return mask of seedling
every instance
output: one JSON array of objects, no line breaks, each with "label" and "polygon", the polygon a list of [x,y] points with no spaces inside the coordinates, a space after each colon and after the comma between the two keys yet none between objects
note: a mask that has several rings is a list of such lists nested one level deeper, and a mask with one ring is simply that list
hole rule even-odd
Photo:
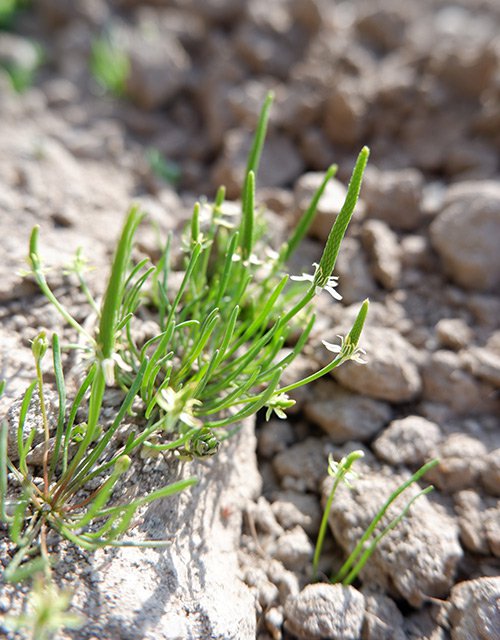
[{"label": "seedling", "polygon": [[130,61],[125,51],[109,36],[103,36],[94,40],[92,44],[90,63],[90,69],[92,74],[99,85],[106,91],[118,97],[124,96],[126,85],[130,70]]},{"label": "seedling", "polygon": [[[438,464],[439,460],[435,459],[425,464],[395,490],[381,507],[349,556],[336,574],[332,577],[331,582],[349,585],[354,581],[383,538],[405,518],[412,505],[420,496],[425,495],[433,490],[433,485],[429,486],[419,492],[408,501],[397,517],[393,518],[381,531],[376,532],[377,527],[389,508],[402,493],[421,478],[432,468]],[[313,558],[313,579],[316,580],[318,576],[318,567],[334,497],[339,484],[343,481],[349,488],[357,475],[352,469],[354,463],[364,455],[362,451],[356,450],[341,459],[338,463],[334,461],[332,456],[329,457],[328,473],[334,480],[326,502]]]}]

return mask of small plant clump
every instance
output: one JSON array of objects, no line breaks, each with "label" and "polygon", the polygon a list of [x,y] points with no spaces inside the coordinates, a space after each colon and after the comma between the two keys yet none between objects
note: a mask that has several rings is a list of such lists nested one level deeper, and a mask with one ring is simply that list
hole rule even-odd
[{"label": "small plant clump", "polygon": [[[331,578],[331,582],[349,585],[355,580],[377,547],[379,543],[391,530],[395,528],[408,513],[412,505],[420,496],[427,494],[434,489],[431,485],[420,491],[408,501],[399,514],[378,532],[377,527],[389,508],[403,492],[420,479],[440,461],[433,459],[422,466],[406,481],[399,486],[388,498],[380,508],[352,551],[340,568]],[[337,463],[330,454],[328,465],[328,474],[334,479],[326,502],[315,548],[312,567],[314,581],[318,578],[318,568],[334,497],[339,484],[343,481],[350,489],[358,474],[352,468],[355,462],[364,456],[363,450],[355,450],[345,456]]]},{"label": "small plant clump", "polygon": [[[350,332],[337,345],[323,344],[334,356],[329,364],[305,378],[281,387],[283,372],[302,351],[314,325],[313,300],[324,291],[339,300],[336,277],[332,276],[340,247],[357,201],[369,152],[366,147],[360,152],[349,185],[346,200],[330,232],[320,260],[311,274],[290,277],[285,266],[312,224],[319,200],[337,168],[331,167],[289,239],[278,251],[271,251],[265,242],[264,225],[255,208],[255,185],[272,99],[270,94],[263,106],[249,158],[242,193],[241,215],[236,218],[224,203],[224,188],[219,190],[212,206],[197,204],[183,238],[179,281],[175,282],[171,258],[173,237],[169,236],[155,265],[146,258],[134,263],[132,258],[135,232],[145,215],[133,206],[127,215],[117,244],[102,302],[95,301],[85,279],[85,263],[79,252],[71,269],[97,318],[94,330],[80,324],[54,295],[46,279],[38,247],[38,226],[31,233],[29,252],[31,272],[43,293],[80,337],[77,347],[84,352],[85,371],[73,398],[68,398],[58,335],[52,337],[52,363],[59,403],[57,422],[52,424],[45,408],[43,360],[50,346],[44,331],[32,342],[36,376],[25,394],[20,413],[16,439],[17,461],[8,455],[8,425],[2,424],[0,443],[0,516],[17,550],[5,572],[5,580],[18,581],[42,573],[47,589],[51,588],[47,538],[49,530],[88,550],[108,545],[165,545],[165,541],[126,541],[122,540],[137,510],[148,503],[188,488],[196,482],[195,477],[175,482],[133,500],[116,503],[116,493],[138,450],[171,454],[183,461],[214,456],[224,440],[236,433],[243,419],[265,408],[268,419],[273,412],[281,418],[294,402],[288,393],[323,376],[347,360],[362,361],[359,341],[368,310],[368,300],[363,302]],[[36,433],[27,426],[27,413],[35,392],[38,396],[43,427],[41,482],[35,481],[28,462]],[[111,424],[102,425],[102,409],[107,387],[117,385],[123,390],[123,400]],[[141,343],[134,330],[144,317],[156,320],[158,333]],[[125,419],[132,414],[136,425],[123,442],[116,436]]]}]

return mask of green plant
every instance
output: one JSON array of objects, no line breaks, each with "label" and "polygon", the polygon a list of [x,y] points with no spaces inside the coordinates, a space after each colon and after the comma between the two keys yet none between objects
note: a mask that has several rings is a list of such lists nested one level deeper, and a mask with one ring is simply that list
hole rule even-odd
[{"label": "green plant", "polygon": [[165,158],[157,148],[151,147],[146,149],[145,154],[146,160],[152,172],[159,178],[168,184],[172,184],[175,185],[179,181],[181,174],[180,168],[176,163]]},{"label": "green plant", "polygon": [[59,590],[49,578],[40,574],[35,578],[33,588],[28,598],[26,611],[16,617],[12,616],[6,618],[6,625],[10,630],[28,633],[33,640],[53,640],[62,629],[80,629],[84,623],[84,619],[80,616],[69,611],[71,592]]},{"label": "green plant", "polygon": [[130,69],[130,63],[127,53],[110,37],[103,36],[94,40],[91,47],[90,66],[91,73],[102,88],[119,97],[125,93],[126,85]]},{"label": "green plant", "polygon": [[[176,287],[170,286],[172,272],[170,256],[172,237],[167,238],[160,260],[152,267],[145,259],[134,266],[130,261],[132,239],[141,216],[135,208],[128,214],[119,244],[121,260],[114,266],[102,309],[96,335],[89,335],[57,301],[45,281],[37,246],[38,229],[33,232],[30,247],[30,260],[33,272],[41,288],[70,324],[83,335],[90,355],[105,373],[102,382],[112,383],[115,377],[124,390],[129,390],[139,371],[143,371],[139,392],[145,406],[147,446],[158,451],[177,450],[180,455],[213,454],[220,442],[233,432],[229,427],[263,408],[280,416],[294,403],[287,393],[327,373],[344,361],[358,357],[357,346],[368,308],[368,300],[363,303],[353,329],[339,347],[326,346],[337,353],[332,362],[318,372],[285,387],[278,386],[283,372],[301,351],[313,327],[315,316],[311,309],[315,296],[325,290],[338,299],[337,280],[332,274],[341,243],[354,210],[368,156],[368,148],[361,151],[352,175],[345,203],[334,224],[314,273],[290,278],[310,283],[304,291],[303,285],[290,286],[285,264],[301,241],[313,220],[318,202],[337,167],[331,167],[289,240],[275,253],[265,246],[264,227],[254,208],[255,183],[272,99],[269,95],[262,110],[248,162],[242,197],[242,212],[239,222],[227,214],[223,188],[218,191],[213,207],[195,205],[191,222],[183,237],[182,280]],[[139,345],[134,337],[133,324],[138,313],[156,320],[159,326],[159,334]],[[297,328],[302,332],[287,353],[282,352]],[[83,278],[81,268],[75,267],[81,284]]]},{"label": "green plant", "polygon": [[18,12],[31,4],[30,0],[0,0],[0,29],[9,29],[12,27]]},{"label": "green plant", "polygon": [[26,41],[24,44],[23,54],[19,57],[8,58],[0,61],[0,66],[5,72],[9,78],[13,89],[18,93],[22,93],[28,89],[33,85],[37,71],[44,62],[45,54],[42,45],[34,41]]},{"label": "green plant", "polygon": [[[409,500],[399,514],[383,527],[381,531],[376,531],[377,527],[389,508],[402,493],[421,478],[432,468],[438,464],[439,460],[435,459],[425,464],[391,494],[381,507],[350,554],[337,573],[330,580],[335,583],[340,582],[345,585],[349,585],[354,581],[361,571],[381,540],[393,529],[397,526],[407,514],[412,505],[419,497],[428,493],[433,490],[433,485],[429,486],[419,492]],[[362,451],[356,450],[341,459],[338,463],[333,460],[332,456],[329,457],[328,473],[333,479],[332,486],[326,502],[313,557],[313,580],[318,578],[318,567],[334,497],[339,484],[343,482],[351,489],[351,480],[356,479],[356,474],[352,469],[354,463],[364,455]]]},{"label": "green plant", "polygon": [[[53,364],[59,403],[57,425],[50,425],[45,400],[42,361],[49,347],[45,334],[41,332],[33,342],[32,349],[35,362],[36,378],[28,388],[21,407],[17,432],[17,465],[8,457],[7,424],[2,425],[0,444],[0,480],[1,520],[8,525],[10,538],[17,547],[17,551],[4,573],[4,579],[13,582],[22,580],[51,566],[46,542],[49,528],[56,531],[60,536],[86,549],[127,544],[136,546],[164,544],[164,542],[124,542],[119,539],[127,529],[138,508],[157,499],[169,496],[194,484],[196,480],[191,478],[177,482],[122,504],[107,505],[131,463],[130,455],[144,443],[143,434],[132,431],[124,445],[116,446],[114,440],[117,431],[131,407],[140,384],[143,368],[122,403],[112,423],[104,431],[98,422],[103,399],[103,369],[97,362],[92,365],[77,392],[66,417],[66,394],[58,336],[54,335],[52,343]],[[29,455],[34,451],[33,444],[36,433],[34,428],[27,432],[26,417],[35,391],[38,397],[43,428],[42,483],[36,483],[29,467]],[[78,410],[85,406],[86,393],[89,397],[87,408],[87,423],[74,424]],[[10,491],[7,482],[7,470],[12,474],[19,489]],[[97,489],[87,490],[89,482],[95,479],[101,479]]]},{"label": "green plant", "polygon": [[[336,166],[329,168],[310,205],[287,242],[275,253],[265,245],[265,226],[255,209],[255,185],[272,99],[270,94],[263,107],[248,161],[243,191],[241,216],[235,221],[224,203],[224,188],[219,189],[213,206],[196,205],[183,239],[182,277],[178,286],[172,286],[171,235],[166,241],[157,264],[132,260],[133,238],[144,215],[134,206],[130,210],[120,233],[101,305],[95,301],[85,279],[85,262],[78,252],[71,269],[97,318],[94,329],[86,329],[56,298],[46,279],[38,247],[39,227],[33,229],[28,253],[31,272],[43,293],[79,336],[79,343],[69,346],[84,350],[87,371],[66,413],[67,396],[58,336],[52,338],[53,368],[59,400],[57,425],[51,425],[45,408],[42,360],[49,347],[44,332],[33,343],[36,378],[26,392],[17,429],[17,465],[8,456],[6,424],[2,426],[0,442],[0,483],[1,517],[17,550],[5,573],[6,580],[21,580],[50,569],[47,538],[48,529],[87,549],[120,544],[165,544],[161,541],[124,543],[121,539],[138,507],[191,486],[197,480],[189,478],[130,501],[116,504],[111,502],[137,450],[144,447],[161,452],[173,452],[181,460],[211,456],[218,452],[220,442],[233,434],[245,418],[264,408],[284,418],[284,410],[294,403],[287,393],[330,372],[346,360],[360,360],[359,340],[368,310],[368,301],[363,302],[350,332],[338,345],[324,344],[336,357],[318,372],[280,388],[282,374],[304,347],[316,320],[311,303],[324,290],[338,300],[337,278],[332,275],[341,244],[357,200],[369,153],[366,147],[360,153],[349,184],[346,200],[333,226],[314,274],[288,277],[286,263],[308,231],[328,181],[335,175]],[[28,467],[28,458],[33,450],[34,432],[24,433],[27,413],[35,390],[38,395],[43,426],[42,484],[35,483]],[[93,49],[93,70],[106,86],[116,92],[123,86],[126,66],[120,58],[107,67],[106,58],[115,54],[101,41]],[[100,424],[106,387],[117,383],[125,393],[122,403],[111,425]],[[141,414],[136,416],[137,429],[129,434],[125,444],[116,443],[117,432],[138,397]],[[153,317],[159,325],[158,334],[141,344],[133,332],[140,317]],[[7,471],[17,480],[18,489],[8,489]],[[76,423],[78,409],[85,411],[86,421]],[[87,488],[99,478],[98,489]],[[309,283],[289,286],[289,280]]]}]

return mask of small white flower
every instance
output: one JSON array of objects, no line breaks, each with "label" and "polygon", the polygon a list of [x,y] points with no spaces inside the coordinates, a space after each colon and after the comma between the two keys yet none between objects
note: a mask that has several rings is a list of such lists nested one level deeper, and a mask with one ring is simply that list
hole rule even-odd
[{"label": "small white flower", "polygon": [[[263,264],[263,263],[255,254],[251,254],[248,260],[243,261],[244,266],[247,267],[250,265],[259,266]],[[240,262],[241,260],[241,255],[237,253],[233,253],[235,254],[232,254],[232,261],[235,262]]]},{"label": "small white flower", "polygon": [[115,383],[115,364],[122,370],[126,372],[131,372],[132,368],[127,364],[119,354],[115,352],[111,357],[101,360],[101,366],[104,374],[105,380],[107,386],[113,386]]},{"label": "small white flower", "polygon": [[345,456],[338,462],[336,462],[331,454],[329,454],[328,463],[328,474],[334,478],[340,476],[342,481],[350,488],[352,488],[354,482],[359,478],[359,474],[352,469],[353,462],[358,459],[364,457],[364,453],[360,449],[353,452],[355,457],[354,460],[348,461],[349,456]]},{"label": "small white flower", "polygon": [[183,391],[176,393],[173,388],[169,387],[160,391],[160,395],[158,398],[158,403],[163,410],[170,414],[173,420],[177,419],[181,421],[189,427],[197,428],[202,426],[202,421],[193,415],[195,407],[203,404],[198,400],[190,397],[185,401]]},{"label": "small white flower", "polygon": [[322,342],[323,344],[330,352],[341,355],[346,359],[352,360],[360,364],[365,364],[368,362],[362,357],[366,355],[366,351],[362,348],[351,344],[347,339],[339,335],[337,337],[341,340],[340,345],[331,343],[324,340]]},{"label": "small white flower", "polygon": [[[333,298],[340,301],[342,297],[335,289],[338,285],[338,276],[330,276],[327,280],[326,284],[322,286],[316,285],[315,290],[316,295],[320,294],[322,290],[326,290]],[[308,281],[314,283],[316,279],[317,269],[318,271],[319,266],[317,263],[313,263],[314,268],[315,266],[315,271],[313,275],[303,273],[301,276],[291,276],[290,280],[299,281]]]}]

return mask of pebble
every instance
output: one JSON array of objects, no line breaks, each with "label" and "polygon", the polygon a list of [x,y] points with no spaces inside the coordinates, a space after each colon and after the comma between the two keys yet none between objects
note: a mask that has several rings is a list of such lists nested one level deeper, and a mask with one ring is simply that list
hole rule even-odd
[{"label": "pebble", "polygon": [[328,449],[320,440],[311,437],[291,447],[286,451],[279,454],[273,459],[273,468],[280,479],[287,477],[301,480],[306,488],[311,491],[317,491],[320,480],[323,478],[327,466],[328,458]]},{"label": "pebble", "polygon": [[294,570],[304,570],[306,563],[311,561],[314,551],[313,546],[306,533],[301,527],[297,525],[292,529],[286,531],[277,539],[274,557],[281,562],[287,569]]},{"label": "pebble", "polygon": [[331,375],[346,388],[369,397],[396,403],[415,399],[421,393],[422,383],[417,365],[418,359],[418,354],[412,345],[408,342],[394,329],[379,327],[364,327],[360,343],[367,352],[367,364],[362,365],[352,362],[348,362],[334,370]]},{"label": "pebble", "polygon": [[490,640],[500,637],[500,608],[498,604],[500,600],[500,577],[484,577],[462,582],[453,587],[449,598],[450,608],[448,615],[453,640],[466,640],[479,639]]},{"label": "pebble", "polygon": [[494,182],[482,181],[456,183],[449,188],[443,209],[430,226],[430,235],[432,244],[440,256],[445,271],[453,281],[467,289],[479,291],[486,291],[500,284],[500,253],[498,249],[498,237],[500,237],[500,185]]},{"label": "pebble", "polygon": [[487,450],[484,444],[478,439],[462,433],[454,433],[447,437],[436,449],[436,455],[439,459],[439,464],[429,471],[425,477],[442,491],[451,493],[476,486],[482,471],[486,468],[485,458]]},{"label": "pebble", "polygon": [[385,222],[393,229],[399,229],[407,231],[416,231],[420,226],[423,219],[423,213],[421,207],[424,181],[422,173],[416,169],[404,169],[391,171],[385,170],[381,171],[370,165],[366,171],[363,186],[363,198],[366,204],[366,217],[371,218],[376,218]]},{"label": "pebble", "polygon": [[379,220],[368,220],[363,224],[362,235],[362,239],[363,245],[371,260],[371,268],[372,274],[376,281],[386,289],[391,290],[395,289],[398,285],[400,280],[402,271],[401,256],[402,252],[397,235],[393,232],[387,224]]},{"label": "pebble", "polygon": [[359,640],[365,611],[363,595],[353,587],[336,584],[312,584],[307,586],[296,596],[288,599],[284,609],[285,625],[286,630],[301,640],[319,640],[327,638],[334,640]]},{"label": "pebble", "polygon": [[322,381],[315,387],[313,396],[305,406],[305,414],[313,422],[319,425],[329,436],[332,442],[339,444],[352,440],[367,441],[380,432],[390,419],[392,414],[392,409],[388,403],[348,391],[330,381]]},{"label": "pebble", "polygon": [[281,491],[273,494],[273,501],[271,505],[272,510],[279,524],[285,529],[291,529],[297,525],[301,527],[311,536],[315,536],[318,532],[322,514],[317,496],[307,493],[302,493],[291,491]]},{"label": "pebble", "polygon": [[373,443],[373,450],[381,460],[394,465],[421,466],[433,456],[437,446],[442,437],[441,430],[437,424],[418,415],[410,415],[400,419],[392,421],[388,426]]}]

